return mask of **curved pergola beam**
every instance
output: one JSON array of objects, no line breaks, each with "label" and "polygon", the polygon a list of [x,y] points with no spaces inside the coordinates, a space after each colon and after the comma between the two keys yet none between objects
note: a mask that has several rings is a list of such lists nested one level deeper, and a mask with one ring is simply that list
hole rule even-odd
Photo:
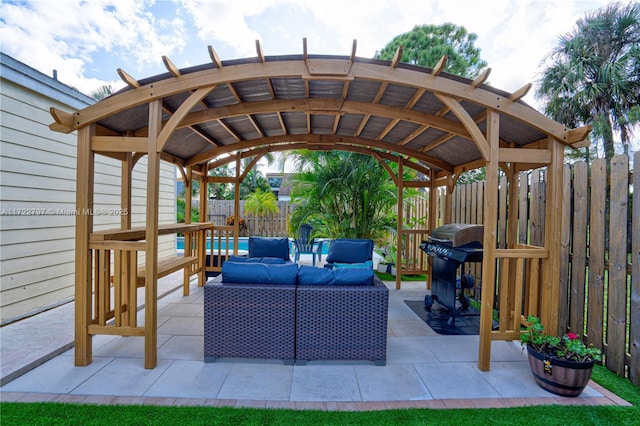
[{"label": "curved pergola beam", "polygon": [[221,155],[267,145],[271,146],[280,145],[287,145],[288,147],[280,150],[296,149],[289,146],[293,144],[303,143],[307,146],[312,145],[322,145],[324,149],[346,149],[349,145],[373,148],[386,151],[391,151],[414,158],[432,167],[452,172],[453,168],[450,164],[420,152],[398,145],[390,144],[386,142],[359,137],[334,135],[303,134],[301,135],[290,135],[274,136],[253,140],[249,140],[238,142],[221,147],[217,147],[194,156],[187,160],[186,165],[190,166],[206,162]]},{"label": "curved pergola beam", "polygon": [[216,86],[208,87],[201,88],[193,92],[180,106],[171,116],[167,123],[163,126],[157,141],[157,146],[156,148],[158,152],[162,152],[166,143],[179,124],[183,121],[184,117],[192,110],[192,108],[208,95]]},{"label": "curved pergola beam", "polygon": [[253,114],[260,114],[275,113],[280,111],[316,114],[337,115],[346,113],[375,115],[393,119],[407,121],[432,127],[472,140],[471,136],[466,128],[459,123],[440,117],[405,108],[386,105],[336,99],[317,99],[274,100],[266,101],[248,102],[227,106],[208,109],[191,113],[183,120],[178,128],[182,128],[220,119]]},{"label": "curved pergola beam", "polygon": [[490,150],[489,145],[483,133],[482,133],[474,120],[460,104],[457,100],[447,96],[436,94],[439,100],[447,106],[451,111],[463,124],[463,125],[468,131],[481,154],[484,160],[487,161],[490,159]]},{"label": "curved pergola beam", "polygon": [[[412,169],[426,176],[430,176],[430,169],[422,164],[413,162],[405,158],[382,151],[360,146],[348,145],[341,145],[334,148],[343,151],[353,152],[376,157],[378,159],[385,159],[394,162],[401,161],[404,166]],[[325,145],[311,145],[305,142],[298,142],[297,143],[273,145],[253,149],[245,151],[239,154],[241,158],[247,158],[255,156],[261,156],[268,153],[302,149],[313,150],[331,150],[332,148]],[[237,157],[234,155],[230,155],[212,161],[207,164],[209,170],[211,170],[229,163],[236,161]]]}]

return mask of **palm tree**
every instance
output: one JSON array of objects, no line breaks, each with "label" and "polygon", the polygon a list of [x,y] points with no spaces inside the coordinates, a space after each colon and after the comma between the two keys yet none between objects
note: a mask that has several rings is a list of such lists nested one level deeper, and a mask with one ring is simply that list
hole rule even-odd
[{"label": "palm tree", "polygon": [[561,37],[558,45],[548,56],[552,63],[544,70],[536,96],[546,103],[545,111],[550,117],[571,127],[589,124],[594,126],[593,135],[602,139],[605,156],[609,161],[614,156],[614,130],[619,131],[626,152],[631,137],[633,125],[638,122],[638,106],[640,102],[640,7],[637,2],[623,6],[619,3],[615,3],[588,15],[578,21],[575,30]]},{"label": "palm tree", "polygon": [[[252,215],[259,218],[270,213],[276,213],[280,210],[277,205],[277,200],[274,194],[269,190],[264,191],[258,188],[245,199],[244,210],[245,214]],[[263,235],[263,226],[262,221],[256,221],[257,227],[256,233],[259,235]]]},{"label": "palm tree", "polygon": [[113,94],[113,87],[110,85],[103,85],[96,90],[92,92],[89,96],[97,101],[99,101],[108,97]]},{"label": "palm tree", "polygon": [[380,242],[394,227],[395,219],[393,208],[397,201],[397,191],[395,185],[381,165],[372,157],[359,154],[336,151],[327,152],[307,151],[299,151],[296,156],[296,171],[292,177],[292,201],[296,206],[291,215],[290,222],[291,229],[296,230],[303,223],[311,223],[318,232],[332,238],[370,238]]}]

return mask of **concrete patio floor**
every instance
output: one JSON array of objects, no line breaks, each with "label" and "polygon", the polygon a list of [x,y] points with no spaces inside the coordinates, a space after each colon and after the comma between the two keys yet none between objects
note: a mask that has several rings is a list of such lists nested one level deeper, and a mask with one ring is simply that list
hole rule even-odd
[{"label": "concrete patio floor", "polygon": [[630,405],[592,381],[579,398],[562,398],[547,392],[535,384],[519,342],[492,342],[491,371],[483,372],[477,368],[478,336],[440,336],[414,314],[403,300],[421,300],[426,293],[424,283],[404,282],[401,290],[395,290],[395,283],[387,283],[390,289],[387,365],[381,368],[368,362],[310,362],[306,365],[285,365],[279,361],[229,359],[211,363],[203,363],[203,289],[192,283],[190,296],[182,297],[180,272],[159,280],[158,351],[158,366],[152,370],[143,369],[144,342],[142,338],[99,335],[93,338],[93,363],[85,367],[75,367],[73,355],[73,302],[1,328],[2,370],[1,400],[23,402],[46,401],[103,404],[194,405],[333,410],[372,410],[419,407],[432,408],[499,407],[550,404],[597,405]]}]

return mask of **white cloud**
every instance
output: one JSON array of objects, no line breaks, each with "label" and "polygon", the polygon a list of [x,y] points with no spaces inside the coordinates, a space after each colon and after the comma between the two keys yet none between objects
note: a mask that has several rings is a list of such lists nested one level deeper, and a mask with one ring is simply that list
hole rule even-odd
[{"label": "white cloud", "polygon": [[[95,58],[109,56],[116,60],[131,62],[139,69],[154,61],[160,62],[161,56],[183,48],[185,43],[184,22],[178,17],[167,20],[156,18],[146,10],[154,2],[142,0],[120,0],[80,1],[58,0],[15,3],[4,3],[2,7],[2,48],[3,52],[47,74],[56,69],[62,81],[84,92],[95,90],[97,79],[86,78],[86,73],[91,67],[104,65],[95,63]],[[118,68],[118,64],[113,64],[112,69]]]},{"label": "white cloud", "polygon": [[182,0],[182,7],[191,15],[197,30],[198,37],[205,42],[214,41],[219,40],[233,48],[241,57],[256,56],[255,41],[261,39],[260,34],[250,28],[247,23],[247,17],[259,15],[267,8],[287,1],[279,0],[245,0],[239,1],[217,0]]}]

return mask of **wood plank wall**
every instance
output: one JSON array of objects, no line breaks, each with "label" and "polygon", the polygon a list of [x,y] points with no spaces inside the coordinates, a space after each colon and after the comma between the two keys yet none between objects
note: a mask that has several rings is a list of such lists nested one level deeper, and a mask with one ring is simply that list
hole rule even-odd
[{"label": "wood plank wall", "polygon": [[[2,165],[0,176],[0,204],[2,212],[0,219],[0,309],[3,325],[72,300],[74,293],[75,188],[77,135],[73,133],[68,135],[50,131],[51,116],[48,108],[53,105],[61,110],[70,111],[89,104],[69,106],[56,99],[66,97],[54,88],[43,92],[41,82],[33,80],[33,88],[10,81],[3,74],[0,97],[0,161]],[[120,227],[120,162],[101,156],[96,156],[94,222],[96,230]],[[161,167],[160,222],[175,223],[175,166],[163,162]],[[146,196],[146,158],[142,158],[133,171],[132,222],[133,226],[144,225]],[[175,237],[164,235],[159,243],[160,256],[175,255]]]}]

